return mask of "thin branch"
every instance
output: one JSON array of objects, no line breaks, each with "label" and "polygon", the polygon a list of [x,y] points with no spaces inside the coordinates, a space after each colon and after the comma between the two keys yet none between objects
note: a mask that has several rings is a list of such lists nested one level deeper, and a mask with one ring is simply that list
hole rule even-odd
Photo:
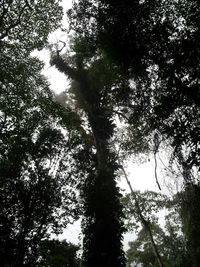
[{"label": "thin branch", "polygon": [[160,145],[159,138],[157,133],[155,133],[154,136],[154,158],[155,166],[154,170],[156,182],[159,189],[161,192],[161,187],[158,180],[157,171],[157,159],[156,155],[158,151],[159,145]]},{"label": "thin branch", "polygon": [[156,183],[160,191],[161,191],[161,187],[159,181],[158,182],[157,169],[157,162],[156,153],[158,152],[154,152],[154,158],[155,166],[154,170]]},{"label": "thin branch", "polygon": [[149,221],[147,221],[144,217],[142,213],[142,211],[140,207],[139,201],[138,201],[136,193],[134,191],[128,178],[128,176],[118,157],[118,162],[120,167],[123,172],[124,176],[129,187],[131,192],[131,194],[135,201],[136,211],[139,217],[142,224],[147,232],[149,236],[153,251],[158,263],[160,267],[164,267],[164,265],[163,263],[159,252],[152,233]]},{"label": "thin branch", "polygon": [[168,167],[166,165],[161,158],[159,154],[158,153],[158,157],[160,161],[164,167],[164,168],[177,177],[179,177],[180,174],[178,174],[174,171],[172,170]]},{"label": "thin branch", "polygon": [[124,118],[124,119],[128,121],[129,119],[126,115],[118,111],[114,110],[113,109],[113,113],[114,113]]},{"label": "thin branch", "polygon": [[64,45],[59,49],[58,48],[57,53],[63,52],[62,51],[66,46],[66,42],[60,40],[58,41]]}]

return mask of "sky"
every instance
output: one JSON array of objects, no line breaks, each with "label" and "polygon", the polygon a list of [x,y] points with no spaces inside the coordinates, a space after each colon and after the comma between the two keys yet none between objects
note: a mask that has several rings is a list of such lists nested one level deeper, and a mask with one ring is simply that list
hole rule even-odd
[{"label": "sky", "polygon": [[[153,157],[150,157],[146,162],[142,163],[138,163],[134,160],[130,160],[127,162],[126,171],[128,175],[129,179],[134,190],[139,190],[144,191],[146,190],[159,191],[156,183],[154,170],[155,166]],[[44,68],[43,73],[47,78],[50,84],[51,89],[57,94],[59,94],[65,90],[69,86],[69,82],[64,74],[61,73],[53,67],[49,65],[50,53],[46,48],[41,51],[33,53],[38,56],[45,64]],[[65,239],[73,243],[77,244],[81,242],[81,236],[80,221],[76,221],[73,225],[69,225],[62,235],[59,236],[60,239]],[[62,32],[60,29],[49,35],[49,43],[55,43],[59,40],[66,41],[67,43],[67,36],[66,32]],[[127,233],[124,237],[124,247],[127,251],[129,241],[133,240],[135,234]],[[130,191],[128,186],[124,177],[119,180],[119,185],[121,189],[129,193]],[[62,5],[66,11],[71,5],[71,0],[63,0]],[[158,170],[158,179],[162,180],[162,173]],[[66,25],[66,15],[63,19],[63,24]]]}]

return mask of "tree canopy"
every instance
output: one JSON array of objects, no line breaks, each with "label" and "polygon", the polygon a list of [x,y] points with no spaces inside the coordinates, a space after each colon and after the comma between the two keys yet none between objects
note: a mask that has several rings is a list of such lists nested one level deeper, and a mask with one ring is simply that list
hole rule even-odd
[{"label": "tree canopy", "polygon": [[[185,249],[189,264],[193,267],[197,267],[199,260],[199,232],[198,228],[199,216],[199,152],[199,99],[199,28],[200,6],[198,1],[173,0],[167,1],[133,0],[117,1],[97,0],[80,0],[74,1],[71,9],[67,12],[69,27],[69,47],[65,50],[65,43],[60,50],[59,43],[47,45],[51,48],[51,64],[70,79],[70,85],[60,97],[65,96],[61,104],[57,103],[58,97],[49,88],[49,84],[41,74],[44,64],[31,54],[36,49],[41,51],[48,43],[48,34],[61,26],[63,11],[59,0],[44,1],[28,0],[2,0],[0,8],[0,88],[0,198],[1,202],[0,221],[0,254],[4,265],[19,266],[35,266],[40,252],[58,248],[60,255],[44,259],[45,263],[61,256],[59,264],[69,264],[68,259],[62,258],[63,251],[69,249],[67,243],[56,241],[41,242],[51,232],[58,233],[69,222],[82,214],[83,246],[83,265],[89,267],[125,266],[125,255],[122,248],[125,218],[124,211],[133,211],[135,222],[142,221],[144,229],[139,230],[138,238],[132,244],[134,257],[144,264],[156,264],[143,230],[149,230],[151,242],[153,230],[166,264],[170,264],[167,258],[173,254],[173,250],[168,243],[181,244],[176,230],[168,224],[165,233],[156,223],[154,211],[158,212],[158,204],[163,207],[168,202],[167,198],[160,194],[152,192],[141,194],[132,191],[134,198],[130,205],[129,195],[123,203],[117,180],[123,170],[122,164],[130,155],[153,154],[157,167],[157,153],[168,145],[171,151],[168,169],[179,168],[184,181],[182,192],[176,196],[179,200],[178,208],[186,241]],[[179,263],[179,250],[173,259]],[[144,248],[142,252],[138,250],[140,246]]]}]

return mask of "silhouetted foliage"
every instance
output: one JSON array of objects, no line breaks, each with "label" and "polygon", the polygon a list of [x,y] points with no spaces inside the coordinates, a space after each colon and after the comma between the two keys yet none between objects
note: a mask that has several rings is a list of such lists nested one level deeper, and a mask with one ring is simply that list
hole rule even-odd
[{"label": "silhouetted foliage", "polygon": [[[188,266],[190,265],[185,265],[188,254],[186,252],[186,246],[182,229],[182,221],[180,215],[181,206],[180,205],[181,202],[180,195],[176,195],[173,199],[171,199],[164,195],[150,191],[145,191],[144,193],[136,192],[138,197],[138,202],[140,205],[142,214],[148,223],[151,230],[154,241],[161,257],[164,266],[178,266],[176,267],[184,266]],[[159,266],[157,259],[153,250],[152,244],[147,230],[141,221],[137,213],[137,207],[130,194],[127,194],[124,199],[126,219],[129,230],[134,232],[136,235],[136,239],[129,243],[129,248],[127,252],[127,258],[128,266],[131,266],[131,262],[141,263],[145,266]],[[160,211],[165,212],[165,218],[162,218],[162,224],[159,218],[160,216],[158,215]]]},{"label": "silhouetted foliage", "polygon": [[[71,170],[68,160],[71,156],[72,159],[73,149],[79,145],[81,141],[78,136],[71,137],[70,135],[76,135],[76,130],[71,129],[65,137],[60,130],[61,126],[58,122],[61,118],[57,117],[56,113],[52,114],[53,110],[61,113],[58,105],[53,102],[53,97],[46,83],[39,74],[40,69],[35,63],[34,74],[23,77],[20,84],[11,90],[7,86],[1,93],[1,125],[0,140],[1,144],[0,155],[0,187],[1,209],[0,213],[1,221],[1,259],[9,260],[13,259],[16,265],[21,265],[26,258],[26,261],[33,259],[40,241],[50,230],[57,231],[71,219],[78,215],[75,209],[76,198],[75,187],[77,183],[73,179],[70,174]],[[69,125],[65,122],[65,127],[71,127],[71,123],[68,119]]]},{"label": "silhouetted foliage", "polygon": [[[133,131],[133,150],[139,138],[139,145],[145,141],[149,143],[148,136],[156,129],[169,140],[172,138],[171,144],[175,149],[186,144],[191,148],[189,153],[187,162],[190,167],[198,164],[198,154],[199,133],[197,135],[199,122],[199,94],[198,90],[199,60],[199,26],[198,22],[200,9],[198,1],[164,1],[104,1],[99,0],[93,1],[88,0],[86,1],[78,1],[69,12],[71,27],[79,34],[88,39],[88,47],[95,49],[102,49],[112,61],[122,67],[125,72],[129,74],[129,78],[133,80],[132,100],[131,105],[127,105],[126,113],[128,113],[129,123],[132,127],[128,128]],[[144,149],[148,148],[148,144],[143,145]]]},{"label": "silhouetted foliage", "polygon": [[[200,6],[197,0],[188,1],[164,0],[124,0],[81,0],[73,2],[73,8],[68,11],[69,26],[72,31],[69,50],[66,55],[60,55],[58,50],[52,57],[51,63],[71,79],[70,89],[66,91],[73,104],[60,106],[40,73],[44,65],[37,59],[29,55],[35,49],[42,49],[47,42],[48,34],[59,26],[62,16],[62,9],[58,4],[62,1],[3,0],[0,6],[0,88],[0,206],[0,251],[3,264],[20,267],[24,265],[34,266],[41,239],[45,237],[48,231],[58,231],[68,220],[70,216],[76,218],[77,193],[81,196],[80,210],[84,216],[82,225],[84,233],[83,262],[87,266],[124,266],[124,254],[122,249],[123,217],[119,190],[116,181],[118,167],[117,158],[113,144],[116,140],[125,159],[127,155],[154,152],[154,157],[163,143],[172,146],[171,167],[176,159],[181,168],[185,184],[185,196],[188,201],[182,203],[184,228],[184,232],[188,242],[188,253],[193,255],[186,265],[198,266],[198,204],[198,177],[192,177],[191,173],[195,170],[199,173],[200,157],[199,105],[200,101],[199,86],[199,31]],[[114,120],[117,115],[124,126],[119,135],[116,134],[117,128]]]},{"label": "silhouetted foliage", "polygon": [[[70,20],[70,26],[87,46],[89,51],[99,51],[107,56],[114,66],[119,66],[118,73],[122,73],[128,82],[125,86],[130,88],[130,100],[122,107],[118,105],[121,115],[127,124],[122,135],[124,143],[120,144],[120,148],[124,149],[124,153],[152,152],[156,154],[161,144],[165,142],[173,148],[172,160],[177,159],[182,168],[185,182],[191,182],[191,176],[186,177],[187,170],[199,169],[199,70],[199,14],[200,7],[198,1],[135,1],[106,1],[102,0],[90,1],[80,1],[74,2],[73,8],[68,13]],[[118,88],[119,94],[124,91]],[[198,182],[195,177],[192,182]]]},{"label": "silhouetted foliage", "polygon": [[42,241],[39,250],[39,255],[38,259],[39,263],[37,263],[36,267],[48,267],[46,266],[53,267],[79,267],[80,261],[80,260],[77,255],[77,251],[79,250],[79,247],[70,243],[69,243],[64,240],[61,241],[53,239],[54,240],[46,240]]},{"label": "silhouetted foliage", "polygon": [[[33,49],[41,49],[47,42],[48,34],[58,27],[62,14],[62,8],[58,5],[59,1],[2,1],[0,8],[1,15],[0,22],[0,65],[1,69],[0,80],[0,174],[0,257],[2,266],[35,266],[39,245],[42,239],[52,232],[59,233],[65,225],[77,218],[80,213],[77,209],[77,194],[76,187],[78,182],[71,177],[71,172],[78,173],[72,159],[83,143],[80,134],[76,131],[80,124],[72,109],[64,109],[55,101],[54,94],[50,91],[48,83],[41,74],[44,64],[34,57],[29,56]],[[71,159],[71,169],[69,159]]]}]

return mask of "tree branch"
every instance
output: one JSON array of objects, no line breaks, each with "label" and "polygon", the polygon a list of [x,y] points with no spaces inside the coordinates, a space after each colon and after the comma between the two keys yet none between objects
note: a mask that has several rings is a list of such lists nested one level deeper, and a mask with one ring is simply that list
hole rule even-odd
[{"label": "tree branch", "polygon": [[159,141],[159,137],[157,133],[155,133],[154,136],[154,155],[155,167],[154,171],[155,169],[155,176],[156,182],[160,191],[161,191],[161,187],[158,180],[157,171],[157,161],[156,154],[157,154],[160,143]]},{"label": "tree branch", "polygon": [[59,51],[57,51],[57,54],[52,56],[51,60],[50,61],[50,65],[52,66],[56,65],[55,66],[59,71],[63,73],[70,78],[78,82],[81,82],[82,80],[82,78],[79,72],[75,69],[69,66],[67,62],[63,60],[63,58],[59,55]]},{"label": "tree branch", "polygon": [[158,152],[154,152],[154,158],[155,166],[154,170],[156,183],[160,191],[161,191],[161,187],[159,181],[158,182],[157,169],[157,162],[156,153]]},{"label": "tree branch", "polygon": [[158,263],[160,267],[164,267],[164,265],[163,263],[159,252],[152,233],[149,221],[147,221],[144,217],[142,213],[142,211],[140,207],[139,201],[138,201],[136,193],[134,191],[128,178],[128,176],[118,157],[118,162],[121,169],[123,173],[127,183],[130,189],[131,193],[132,196],[135,202],[136,210],[137,213],[139,217],[141,222],[149,236],[153,251]]}]

